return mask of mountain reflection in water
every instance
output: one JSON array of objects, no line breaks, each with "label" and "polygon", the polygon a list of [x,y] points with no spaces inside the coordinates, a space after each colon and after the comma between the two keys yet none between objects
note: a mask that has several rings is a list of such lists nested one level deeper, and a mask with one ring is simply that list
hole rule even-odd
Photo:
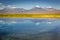
[{"label": "mountain reflection in water", "polygon": [[9,20],[11,19],[6,20],[8,19],[0,19],[0,40],[60,40],[60,20],[55,20],[41,19],[35,19],[37,20],[33,19],[20,19],[14,20],[16,19],[12,20],[14,19]]}]

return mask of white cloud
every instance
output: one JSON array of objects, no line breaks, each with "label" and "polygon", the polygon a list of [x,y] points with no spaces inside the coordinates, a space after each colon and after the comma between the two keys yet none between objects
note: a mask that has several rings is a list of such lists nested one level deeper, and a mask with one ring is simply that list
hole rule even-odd
[{"label": "white cloud", "polygon": [[0,5],[0,10],[3,10],[5,7],[1,2]]},{"label": "white cloud", "polygon": [[7,7],[12,9],[13,8],[18,8],[12,5],[8,5]]},{"label": "white cloud", "polygon": [[1,3],[0,3],[1,6],[3,4]]}]

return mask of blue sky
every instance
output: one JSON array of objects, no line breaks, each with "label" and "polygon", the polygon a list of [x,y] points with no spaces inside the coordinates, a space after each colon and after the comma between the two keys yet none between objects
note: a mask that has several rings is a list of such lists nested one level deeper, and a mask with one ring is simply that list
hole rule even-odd
[{"label": "blue sky", "polygon": [[29,9],[35,6],[36,5],[41,5],[39,6],[44,7],[51,6],[57,9],[60,9],[60,0],[0,0],[0,3],[3,3],[5,5],[13,5],[17,7],[28,9]]}]

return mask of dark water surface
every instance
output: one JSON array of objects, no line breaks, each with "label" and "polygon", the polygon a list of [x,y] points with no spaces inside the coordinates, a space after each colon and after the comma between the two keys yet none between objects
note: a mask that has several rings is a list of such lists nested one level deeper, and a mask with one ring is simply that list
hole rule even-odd
[{"label": "dark water surface", "polygon": [[55,19],[10,19],[6,18],[8,19],[0,19],[0,40],[60,40],[60,20],[58,19],[59,20]]}]

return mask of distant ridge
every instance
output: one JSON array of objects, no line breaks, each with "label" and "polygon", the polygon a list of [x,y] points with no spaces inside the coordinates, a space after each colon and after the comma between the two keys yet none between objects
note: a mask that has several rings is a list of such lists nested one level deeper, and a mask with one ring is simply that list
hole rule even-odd
[{"label": "distant ridge", "polygon": [[38,6],[36,6],[31,9],[27,10],[23,8],[14,8],[16,7],[10,8],[5,8],[1,10],[0,9],[0,13],[15,13],[22,14],[20,13],[24,14],[26,13],[27,14],[47,14],[45,13],[50,14],[59,14],[60,12],[60,10],[50,7],[45,8],[41,8],[41,7],[37,5]]}]

